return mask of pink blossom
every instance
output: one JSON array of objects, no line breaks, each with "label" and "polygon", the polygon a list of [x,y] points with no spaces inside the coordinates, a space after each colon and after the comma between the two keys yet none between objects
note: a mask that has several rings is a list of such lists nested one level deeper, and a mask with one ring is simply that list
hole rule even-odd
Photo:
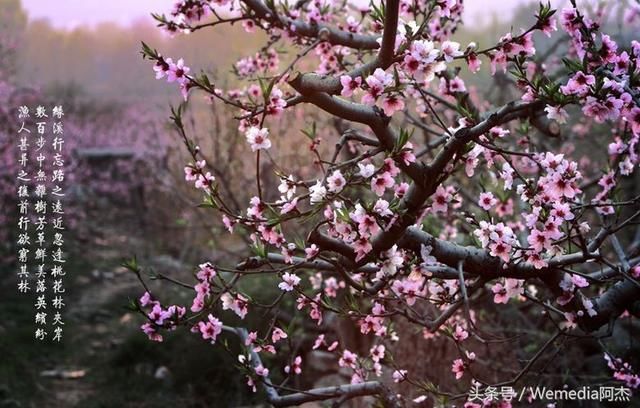
[{"label": "pink blossom", "polygon": [[329,191],[334,193],[338,193],[346,186],[346,181],[340,170],[335,170],[332,175],[327,178],[327,186]]},{"label": "pink blossom", "polygon": [[169,72],[170,68],[173,64],[173,60],[170,58],[163,59],[162,56],[159,56],[159,58],[156,62],[153,67],[153,69],[156,73],[156,79],[160,79],[164,77]]},{"label": "pink blossom", "polygon": [[218,319],[213,316],[214,315],[209,314],[207,323],[202,321],[198,323],[199,330],[201,334],[203,339],[210,340],[211,344],[214,344],[218,336],[222,330],[222,322]]},{"label": "pink blossom", "polygon": [[454,333],[453,334],[453,338],[458,342],[464,341],[464,340],[468,338],[469,336],[468,332],[461,327],[462,326],[457,325]]},{"label": "pink blossom", "polygon": [[204,282],[205,281],[209,281],[214,277],[216,276],[216,271],[214,267],[208,262],[199,265],[199,270],[196,275],[199,280]]},{"label": "pink blossom", "polygon": [[398,383],[405,380],[407,377],[407,370],[395,370],[392,374],[392,378],[394,382]]},{"label": "pink blossom", "polygon": [[466,58],[468,65],[469,70],[473,73],[477,73],[480,69],[481,64],[482,62],[478,56],[474,53],[470,53]]},{"label": "pink blossom", "polygon": [[319,247],[315,244],[311,244],[308,248],[305,248],[306,259],[311,259],[315,257],[319,252],[320,251]]},{"label": "pink blossom", "polygon": [[503,262],[508,263],[510,260],[510,254],[512,246],[500,240],[499,241],[491,242],[488,246],[490,250],[490,255],[502,259]]},{"label": "pink blossom", "polygon": [[293,373],[297,375],[301,374],[302,370],[301,366],[302,360],[301,356],[296,356],[291,364],[292,365],[286,365],[284,369],[285,373],[289,374],[293,372]]},{"label": "pink blossom", "polygon": [[299,283],[301,279],[296,275],[291,273],[285,272],[282,277],[282,282],[277,286],[282,290],[288,292],[293,290],[295,286],[297,286]]},{"label": "pink blossom", "polygon": [[461,359],[455,359],[452,365],[452,371],[455,375],[456,380],[458,380],[463,377],[464,373],[465,367],[464,361]]},{"label": "pink blossom", "polygon": [[251,147],[253,152],[260,150],[268,150],[271,146],[271,142],[268,137],[269,133],[269,129],[265,128],[250,127],[246,133],[246,138]]},{"label": "pink blossom", "polygon": [[243,320],[248,312],[248,299],[243,296],[239,294],[233,295],[228,292],[226,292],[219,297],[222,302],[222,306],[223,310],[231,310]]},{"label": "pink blossom", "polygon": [[288,335],[281,329],[277,327],[273,329],[271,337],[272,338],[272,342],[275,343],[282,339],[284,339],[288,338]]},{"label": "pink blossom", "polygon": [[342,87],[341,95],[344,97],[351,97],[354,91],[360,87],[362,81],[361,77],[352,78],[347,75],[341,75],[340,80]]},{"label": "pink blossom", "polygon": [[356,367],[356,363],[358,356],[354,353],[350,352],[349,350],[345,349],[342,355],[339,360],[339,366],[342,367],[349,367],[355,369]]},{"label": "pink blossom", "polygon": [[393,213],[389,208],[389,204],[386,200],[382,199],[378,199],[373,208],[373,211],[379,215],[381,217],[385,217],[393,215]]},{"label": "pink blossom", "polygon": [[544,110],[547,112],[547,116],[550,120],[554,120],[561,124],[566,124],[568,117],[568,113],[561,107],[547,105]]},{"label": "pink blossom", "polygon": [[198,189],[207,190],[212,184],[215,180],[215,179],[214,175],[213,177],[210,172],[205,173],[207,174],[199,174],[195,182],[195,187]]},{"label": "pink blossom", "polygon": [[459,51],[460,44],[456,42],[444,41],[441,45],[441,51],[444,58],[446,62],[452,62],[455,57],[463,56],[463,52]]},{"label": "pink blossom", "polygon": [[391,188],[395,183],[395,181],[389,172],[383,172],[378,175],[371,180],[371,188],[378,196],[382,196],[387,188]]},{"label": "pink blossom", "polygon": [[395,189],[394,194],[397,198],[401,198],[404,197],[408,190],[409,186],[409,184],[405,182],[401,182],[403,183],[398,184]]},{"label": "pink blossom", "polygon": [[441,212],[446,213],[448,208],[448,204],[450,197],[448,193],[442,186],[438,186],[436,190],[433,198],[433,202],[431,206],[432,211],[435,213]]},{"label": "pink blossom", "polygon": [[370,252],[372,250],[372,246],[369,240],[365,238],[360,238],[354,242],[354,250],[356,253],[356,261],[358,261],[366,256],[366,254]]},{"label": "pink blossom", "polygon": [[181,57],[176,63],[170,63],[168,72],[166,73],[168,82],[172,82],[176,81],[180,83],[180,84],[185,83],[188,79],[187,75],[190,70],[190,68],[184,65],[184,61]]},{"label": "pink blossom", "polygon": [[360,169],[358,174],[365,178],[365,179],[371,177],[374,173],[376,168],[372,165],[374,164],[366,163],[358,163],[358,165],[359,169]]},{"label": "pink blossom", "polygon": [[560,90],[566,95],[572,95],[585,96],[589,91],[589,85],[595,85],[595,77],[592,75],[585,75],[582,71],[578,71],[571,77],[567,84],[560,87]]},{"label": "pink blossom", "polygon": [[535,252],[539,253],[546,249],[547,250],[551,248],[551,242],[547,235],[543,232],[537,229],[533,229],[527,238],[527,241],[532,248]]},{"label": "pink blossom", "polygon": [[498,201],[491,192],[482,192],[479,197],[478,204],[481,208],[487,211],[489,211],[492,207],[496,205]]},{"label": "pink blossom", "polygon": [[400,111],[404,109],[405,105],[403,99],[396,95],[388,95],[383,99],[382,103],[382,107],[385,115],[391,117],[396,111]]},{"label": "pink blossom", "polygon": [[322,185],[321,181],[317,181],[315,185],[314,185],[309,188],[310,196],[310,203],[313,204],[320,202],[324,199],[327,193],[327,189]]},{"label": "pink blossom", "polygon": [[146,291],[145,292],[141,297],[140,296],[139,302],[142,307],[145,307],[153,303],[153,299],[150,293]]},{"label": "pink blossom", "polygon": [[150,323],[146,323],[141,326],[141,330],[146,334],[151,341],[162,342],[163,340],[163,336],[157,332],[156,328]]},{"label": "pink blossom", "polygon": [[258,376],[267,377],[270,371],[261,364],[255,368],[255,371]]}]

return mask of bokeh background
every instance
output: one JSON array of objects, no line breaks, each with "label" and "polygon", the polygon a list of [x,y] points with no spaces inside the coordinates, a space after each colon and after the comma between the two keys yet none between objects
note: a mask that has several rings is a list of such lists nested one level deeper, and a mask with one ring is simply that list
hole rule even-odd
[{"label": "bokeh background", "polygon": [[[239,259],[246,255],[242,238],[231,240],[211,213],[198,208],[199,195],[183,182],[182,168],[188,159],[177,134],[168,126],[169,105],[182,101],[176,88],[155,80],[150,62],[141,60],[140,41],[144,41],[168,56],[185,59],[191,68],[211,72],[221,88],[234,87],[234,79],[228,70],[233,62],[262,43],[260,35],[246,37],[239,27],[222,27],[173,38],[158,31],[149,13],[169,13],[171,0],[63,0],[0,0],[0,271],[0,407],[203,407],[260,406],[262,396],[251,394],[233,367],[234,355],[183,333],[166,336],[165,344],[150,343],[138,329],[140,319],[125,308],[128,299],[140,296],[141,290],[136,278],[119,266],[124,257],[135,255],[156,273],[187,279],[191,266],[204,260]],[[33,297],[18,294],[13,266],[12,233],[15,192],[13,181],[15,109],[23,103],[64,105],[69,168],[69,215],[67,284],[66,337],[62,344],[37,343],[33,338]],[[194,99],[186,124],[200,144],[218,179],[223,180],[236,208],[246,208],[253,174],[239,158],[246,148],[226,108]],[[536,6],[525,0],[466,1],[465,26],[453,38],[463,44],[474,41],[487,46],[513,27],[530,25]],[[296,121],[271,129],[290,164],[303,159],[295,155],[307,146],[290,141],[300,140],[301,116]],[[417,344],[404,352],[449,362],[444,346],[421,350]],[[494,86],[485,70],[468,82],[481,89]],[[448,362],[439,368],[433,364],[426,377],[451,378]],[[318,385],[310,378],[323,378],[324,361],[318,359],[311,374],[304,385]],[[166,295],[187,303],[189,294],[177,291]]]}]

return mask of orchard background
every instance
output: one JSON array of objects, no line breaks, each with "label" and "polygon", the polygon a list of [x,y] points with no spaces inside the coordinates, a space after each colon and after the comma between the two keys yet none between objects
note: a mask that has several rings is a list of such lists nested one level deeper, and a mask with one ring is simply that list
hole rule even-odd
[{"label": "orchard background", "polygon": [[[640,197],[638,163],[640,128],[640,4],[632,2],[523,3],[509,20],[480,25],[466,19],[463,3],[454,0],[345,3],[334,1],[264,2],[260,0],[180,1],[171,10],[151,9],[156,26],[141,21],[126,28],[113,24],[64,30],[28,17],[18,0],[0,3],[0,163],[2,293],[0,331],[0,405],[5,406],[389,406],[483,406],[468,394],[473,387],[542,386],[553,388],[612,385],[629,387],[637,404],[640,297]],[[71,227],[68,336],[62,345],[42,345],[32,341],[30,304],[14,288],[15,156],[11,145],[17,105],[44,103],[64,104],[67,115]],[[510,402],[500,397],[484,406],[546,406],[547,402]]]}]

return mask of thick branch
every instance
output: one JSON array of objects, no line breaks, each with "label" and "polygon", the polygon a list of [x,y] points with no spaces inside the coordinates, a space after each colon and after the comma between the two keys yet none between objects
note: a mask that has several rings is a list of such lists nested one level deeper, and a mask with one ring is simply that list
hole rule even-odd
[{"label": "thick branch", "polygon": [[245,5],[256,14],[257,17],[267,21],[274,26],[287,30],[294,35],[311,38],[318,38],[322,35],[330,43],[334,45],[340,45],[361,50],[374,50],[380,47],[377,36],[356,34],[348,31],[340,30],[324,24],[311,24],[284,16],[275,14],[273,10],[269,9],[261,0],[241,0]]},{"label": "thick branch", "polygon": [[[379,52],[376,58],[358,67],[346,74],[354,78],[371,73],[378,68],[385,70],[392,64],[395,50],[395,41],[397,32],[399,8],[399,0],[388,0],[386,4],[386,11],[384,29]],[[341,85],[339,77],[319,75],[312,73],[300,74],[296,79],[298,87],[306,92],[322,92],[332,94],[340,93]]]},{"label": "thick branch", "polygon": [[308,402],[348,396],[349,398],[361,396],[381,394],[385,392],[382,384],[376,381],[364,382],[366,383],[344,385],[312,389],[307,391],[278,397],[277,399],[269,401],[275,406],[280,407],[299,405]]},{"label": "thick branch", "polygon": [[610,288],[602,295],[591,300],[597,313],[595,316],[586,315],[578,320],[581,328],[588,332],[594,331],[618,318],[625,310],[637,310],[640,305],[640,289],[635,282],[629,280],[625,280],[617,283]]},{"label": "thick branch", "polygon": [[422,244],[432,247],[432,255],[440,262],[455,269],[460,261],[464,261],[464,268],[467,273],[489,279],[501,277],[508,277],[521,279],[539,277],[560,266],[584,262],[589,259],[597,256],[596,252],[592,254],[574,253],[561,256],[550,259],[548,268],[537,269],[529,263],[506,264],[499,258],[491,256],[488,251],[475,247],[458,245],[451,242],[438,239],[427,233],[415,227],[409,227],[399,242],[399,247],[410,249],[419,253]]}]

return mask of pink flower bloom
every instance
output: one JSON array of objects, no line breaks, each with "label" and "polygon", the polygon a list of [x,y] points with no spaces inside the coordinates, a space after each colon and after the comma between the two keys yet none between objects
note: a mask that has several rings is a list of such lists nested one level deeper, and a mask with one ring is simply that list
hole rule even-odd
[{"label": "pink flower bloom", "polygon": [[568,117],[568,113],[562,107],[558,107],[547,105],[544,110],[547,112],[547,119],[554,120],[560,124],[566,124]]},{"label": "pink flower bloom", "polygon": [[407,370],[395,370],[392,374],[392,378],[394,382],[398,383],[405,380],[407,376]]},{"label": "pink flower bloom", "polygon": [[378,362],[384,358],[385,354],[385,346],[381,344],[372,347],[370,351],[370,354],[373,361]]},{"label": "pink flower bloom", "polygon": [[293,291],[294,287],[298,285],[301,279],[296,275],[291,273],[285,272],[282,277],[282,281],[278,286],[280,289],[286,292]]},{"label": "pink flower bloom", "polygon": [[540,29],[547,37],[551,37],[552,32],[557,31],[557,28],[556,19],[552,17],[550,17],[540,22]]},{"label": "pink flower bloom", "polygon": [[215,181],[215,177],[210,174],[212,173],[208,172],[205,174],[200,174],[197,176],[197,180],[195,182],[195,187],[198,189],[207,190],[212,184]]},{"label": "pink flower bloom", "polygon": [[504,188],[505,190],[509,190],[512,188],[513,184],[513,178],[514,170],[509,163],[505,162],[503,165],[502,170],[500,173],[500,178],[502,178],[504,183]]},{"label": "pink flower bloom", "polygon": [[582,111],[585,115],[593,118],[598,123],[602,123],[607,120],[614,120],[618,118],[620,114],[620,109],[623,107],[624,103],[621,99],[610,97],[605,100],[599,100],[591,96],[587,96],[585,105],[583,106]]},{"label": "pink flower bloom", "polygon": [[192,305],[190,309],[192,312],[196,313],[204,309],[204,298],[202,295],[198,294],[194,299]]},{"label": "pink flower bloom", "polygon": [[310,246],[311,247],[305,248],[306,259],[311,259],[315,257],[319,252],[320,250],[315,243]]},{"label": "pink flower bloom", "polygon": [[255,22],[252,20],[244,20],[242,24],[243,27],[246,33],[251,33],[255,32]]},{"label": "pink flower bloom", "polygon": [[284,339],[288,338],[288,335],[281,329],[277,327],[273,329],[271,337],[272,338],[272,342],[275,343],[282,339]]},{"label": "pink flower bloom", "polygon": [[144,307],[148,306],[148,305],[152,304],[153,300],[153,299],[150,293],[146,291],[145,292],[140,298],[139,301],[141,306]]},{"label": "pink flower bloom", "polygon": [[533,229],[526,240],[536,253],[539,253],[546,249],[550,249],[552,244],[550,240],[547,235],[543,232],[537,229]]},{"label": "pink flower bloom", "polygon": [[537,269],[542,269],[548,266],[548,263],[537,253],[530,253],[527,258],[527,262],[531,264]]},{"label": "pink flower bloom", "polygon": [[356,363],[358,356],[354,353],[350,352],[349,350],[345,349],[342,355],[339,360],[339,366],[342,367],[349,367],[355,369],[356,367]]},{"label": "pink flower bloom", "polygon": [[222,330],[222,322],[218,319],[213,316],[214,315],[209,314],[207,323],[202,321],[198,323],[199,330],[201,334],[203,339],[211,341],[211,344],[214,344],[218,336]]},{"label": "pink flower bloom", "polygon": [[448,208],[449,194],[442,186],[438,186],[435,193],[433,198],[433,202],[431,208],[434,213],[442,212],[446,213]]},{"label": "pink flower bloom", "polygon": [[467,57],[466,59],[468,64],[469,70],[473,73],[477,73],[480,69],[480,67],[482,62],[478,56],[474,53],[470,53]]},{"label": "pink flower bloom", "polygon": [[494,293],[494,303],[500,304],[501,303],[505,304],[508,303],[509,298],[506,287],[504,286],[500,283],[496,283],[492,288],[492,292]]},{"label": "pink flower bloom", "polygon": [[375,218],[372,216],[367,214],[359,217],[358,222],[358,231],[362,237],[368,237],[372,235],[377,233],[380,229]]},{"label": "pink flower bloom", "polygon": [[462,359],[455,359],[452,365],[452,371],[455,375],[456,380],[458,380],[463,377],[464,373],[464,363]]},{"label": "pink flower bloom", "polygon": [[290,213],[295,210],[297,209],[298,197],[295,197],[290,201],[283,204],[280,212],[282,215]]},{"label": "pink flower bloom", "polygon": [[253,152],[260,150],[265,150],[271,148],[271,143],[268,137],[269,133],[268,129],[264,128],[260,129],[256,127],[250,127],[246,133],[246,138],[251,147]]},{"label": "pink flower bloom", "polygon": [[506,304],[510,298],[520,296],[524,293],[524,289],[522,286],[522,281],[517,279],[505,278],[505,284],[497,283],[492,287],[492,291],[494,294],[494,302]]},{"label": "pink flower bloom", "polygon": [[247,302],[249,300],[243,296],[239,294],[233,295],[227,292],[220,296],[221,301],[223,310],[231,310],[243,320],[248,312]]},{"label": "pink flower bloom", "polygon": [[382,196],[387,188],[391,188],[395,183],[395,181],[389,172],[384,172],[379,174],[371,180],[371,187],[377,196]]},{"label": "pink flower bloom", "polygon": [[156,62],[153,67],[153,69],[156,73],[156,79],[160,79],[164,77],[169,71],[171,65],[173,65],[173,61],[170,57],[165,59],[160,56],[158,60]]},{"label": "pink flower bloom", "polygon": [[366,256],[366,254],[370,252],[372,250],[372,246],[370,242],[367,238],[360,238],[354,242],[354,249],[356,253],[356,261],[358,261]]},{"label": "pink flower bloom", "polygon": [[155,303],[151,311],[147,315],[149,319],[159,326],[163,325],[165,320],[171,317],[171,313],[168,313],[165,309],[164,311],[159,303]]},{"label": "pink flower bloom", "polygon": [[189,80],[186,76],[190,70],[190,68],[184,65],[184,61],[181,57],[175,64],[173,63],[169,64],[169,69],[167,73],[167,81],[172,82],[176,81],[180,83],[180,84],[184,83]]},{"label": "pink flower bloom", "polygon": [[456,42],[444,41],[441,45],[441,51],[446,62],[452,62],[455,57],[463,56],[463,53],[459,50],[460,44]]},{"label": "pink flower bloom", "polygon": [[490,54],[490,63],[491,67],[490,71],[492,76],[495,75],[497,67],[500,67],[504,73],[506,72],[507,62],[506,55],[502,49],[498,49],[498,50]]},{"label": "pink flower bloom", "polygon": [[386,200],[380,199],[378,199],[373,208],[373,211],[377,213],[380,217],[385,217],[393,215],[393,213],[389,208],[389,204]]},{"label": "pink flower bloom", "polygon": [[579,275],[572,274],[571,276],[571,280],[574,285],[579,288],[582,288],[590,286],[589,285],[588,281],[583,277]]},{"label": "pink flower bloom", "polygon": [[361,77],[352,78],[347,75],[341,75],[340,80],[342,87],[341,95],[344,97],[351,97],[354,91],[360,87],[362,81]]},{"label": "pink flower bloom", "polygon": [[197,273],[197,277],[199,280],[204,282],[209,281],[214,277],[216,276],[216,272],[214,267],[208,262],[204,263],[199,265],[200,270]]},{"label": "pink flower bloom", "polygon": [[512,246],[502,241],[497,241],[489,244],[490,254],[492,256],[497,257],[503,260],[503,262],[508,263],[510,260],[510,254]]},{"label": "pink flower bloom", "polygon": [[479,197],[478,204],[481,208],[487,211],[489,211],[492,207],[496,205],[498,201],[491,192],[482,192]]},{"label": "pink flower bloom", "polygon": [[565,197],[570,199],[575,197],[576,193],[579,192],[578,188],[573,181],[566,180],[564,174],[558,173],[554,174],[552,182],[549,187],[549,192],[556,197]]},{"label": "pink flower bloom", "polygon": [[578,71],[571,77],[567,84],[560,87],[561,92],[567,95],[572,95],[585,96],[589,91],[589,85],[595,85],[595,77],[592,75],[585,75],[582,71]]},{"label": "pink flower bloom", "polygon": [[188,181],[193,181],[197,180],[197,178],[198,174],[194,168],[190,166],[186,166],[184,169],[185,176],[185,180]]},{"label": "pink flower bloom", "polygon": [[162,335],[158,333],[155,327],[150,323],[146,323],[141,326],[141,330],[146,334],[151,341],[161,342],[164,340],[163,339]]},{"label": "pink flower bloom", "polygon": [[269,370],[262,365],[258,365],[255,369],[255,371],[258,376],[267,377],[269,373]]},{"label": "pink flower bloom", "polygon": [[345,287],[345,285],[344,281],[340,281],[339,284],[335,277],[330,277],[324,281],[324,286],[325,286],[324,290],[325,294],[329,297],[334,297],[334,299],[337,295],[337,290]]},{"label": "pink flower bloom", "polygon": [[368,163],[362,164],[364,163],[358,163],[359,171],[359,175],[366,179],[367,178],[371,177],[375,172],[375,168],[372,164]]},{"label": "pink flower bloom", "polygon": [[382,107],[385,115],[391,117],[396,111],[400,111],[405,108],[405,104],[402,98],[396,95],[388,95],[383,99],[382,103]]},{"label": "pink flower bloom", "polygon": [[403,196],[407,193],[409,186],[409,184],[405,182],[401,182],[403,183],[398,184],[395,189],[394,192],[395,197],[400,198],[405,197]]},{"label": "pink flower bloom", "polygon": [[312,348],[314,350],[318,349],[321,345],[325,345],[325,336],[324,334],[320,334],[316,339]]},{"label": "pink flower bloom", "polygon": [[229,233],[233,233],[233,228],[236,223],[236,222],[225,215],[223,215],[222,220],[225,227],[229,232]]},{"label": "pink flower bloom", "polygon": [[570,205],[567,203],[553,202],[553,208],[550,212],[551,216],[555,217],[561,220],[565,220],[569,221],[575,218],[574,214],[571,211]]},{"label": "pink flower bloom", "polygon": [[327,178],[327,186],[329,191],[334,193],[338,193],[343,190],[346,184],[346,181],[340,170],[335,170],[332,175]]},{"label": "pink flower bloom", "polygon": [[302,371],[301,366],[302,360],[301,356],[296,356],[293,361],[291,365],[287,365],[284,369],[285,373],[289,374],[292,372],[296,374],[297,375],[301,374]]},{"label": "pink flower bloom", "polygon": [[453,338],[458,342],[459,342],[463,341],[469,337],[469,336],[468,332],[458,325],[458,327],[457,325],[455,331],[453,334]]},{"label": "pink flower bloom", "polygon": [[317,181],[315,185],[314,185],[309,188],[310,198],[310,203],[313,204],[320,202],[324,199],[327,193],[327,189],[323,186],[321,181]]}]

